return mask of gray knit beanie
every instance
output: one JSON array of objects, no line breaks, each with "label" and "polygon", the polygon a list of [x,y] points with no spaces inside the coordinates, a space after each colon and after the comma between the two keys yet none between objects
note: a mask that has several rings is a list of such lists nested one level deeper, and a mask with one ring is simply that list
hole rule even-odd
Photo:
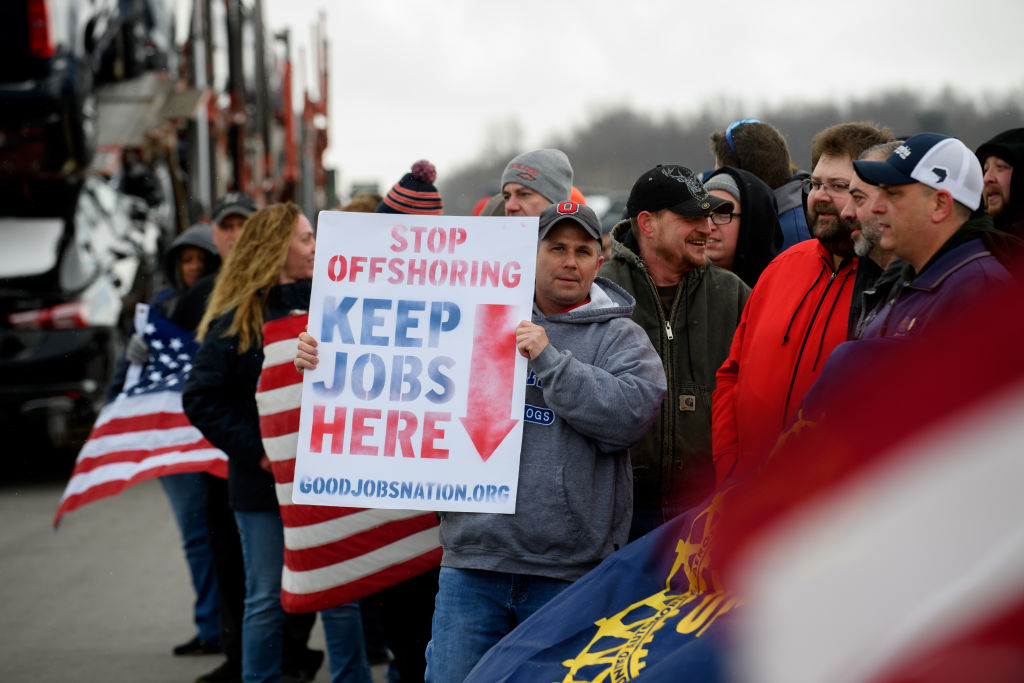
[{"label": "gray knit beanie", "polygon": [[734,178],[728,173],[719,173],[703,183],[706,190],[710,192],[712,190],[721,190],[726,192],[731,195],[737,203],[741,200],[740,192],[737,184]]},{"label": "gray knit beanie", "polygon": [[519,183],[537,192],[553,203],[570,200],[573,181],[573,171],[568,158],[565,153],[557,149],[541,149],[520,154],[510,161],[503,172],[499,189],[503,191],[506,184],[510,182]]}]

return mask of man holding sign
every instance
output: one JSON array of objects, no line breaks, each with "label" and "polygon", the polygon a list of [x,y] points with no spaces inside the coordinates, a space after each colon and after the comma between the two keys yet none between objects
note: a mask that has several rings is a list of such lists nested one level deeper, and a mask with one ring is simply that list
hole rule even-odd
[{"label": "man holding sign", "polygon": [[600,223],[594,211],[585,205],[567,201],[549,206],[540,214],[533,322],[521,321],[516,330],[517,350],[529,360],[526,402],[539,418],[524,427],[519,479],[519,497],[514,515],[443,512],[440,535],[444,550],[431,641],[427,651],[427,679],[435,682],[462,681],[479,658],[498,640],[554,596],[627,542],[633,489],[627,448],[640,438],[654,419],[667,385],[661,363],[643,330],[629,319],[634,299],[618,286],[595,276],[602,262]]},{"label": "man holding sign", "polygon": [[[514,515],[442,511],[440,535],[444,551],[430,645],[427,650],[427,679],[434,682],[462,681],[478,660],[493,644],[536,610],[626,542],[631,518],[632,486],[628,447],[643,435],[654,419],[667,386],[662,365],[645,332],[629,319],[635,300],[619,286],[596,275],[602,262],[600,223],[594,211],[585,205],[566,201],[549,206],[540,214],[533,319],[516,327],[516,345],[529,364],[517,500]],[[315,368],[316,351],[312,337],[303,334],[296,363],[299,368]]]}]

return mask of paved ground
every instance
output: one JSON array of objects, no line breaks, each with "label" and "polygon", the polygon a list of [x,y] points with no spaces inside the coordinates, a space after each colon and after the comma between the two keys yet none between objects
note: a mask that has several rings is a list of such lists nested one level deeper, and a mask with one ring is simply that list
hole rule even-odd
[{"label": "paved ground", "polygon": [[[173,657],[169,649],[194,634],[191,622],[191,589],[178,533],[163,491],[156,481],[143,482],[117,496],[92,503],[66,515],[58,532],[52,529],[53,518],[63,487],[63,481],[5,482],[0,488],[0,661],[0,681],[7,683],[123,682],[142,683],[187,683],[221,663],[220,656]],[[310,646],[323,650],[323,635],[318,620]],[[316,683],[330,681],[325,662]],[[383,665],[374,670],[375,681],[384,681]]]}]

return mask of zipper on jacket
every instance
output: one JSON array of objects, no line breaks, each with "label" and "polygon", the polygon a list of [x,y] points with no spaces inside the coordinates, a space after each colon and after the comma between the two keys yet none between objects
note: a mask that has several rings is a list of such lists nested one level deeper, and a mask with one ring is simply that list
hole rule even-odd
[{"label": "zipper on jacket", "polygon": [[[666,335],[667,341],[674,341],[674,336],[671,326],[671,322],[662,305],[660,295],[658,289],[643,260],[637,257],[637,264],[643,272],[651,286],[653,295],[658,309],[661,314],[663,325]],[[681,281],[679,286],[683,287],[685,284]]]}]

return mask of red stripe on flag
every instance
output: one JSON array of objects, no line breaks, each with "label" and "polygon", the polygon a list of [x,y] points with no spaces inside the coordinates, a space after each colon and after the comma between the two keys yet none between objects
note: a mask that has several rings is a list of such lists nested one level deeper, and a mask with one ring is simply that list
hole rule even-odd
[{"label": "red stripe on flag", "polygon": [[298,335],[306,329],[308,318],[308,314],[303,313],[276,319],[266,322],[263,329],[263,345],[266,346],[270,344],[291,339],[297,340]]},{"label": "red stripe on flag", "polygon": [[260,426],[261,434],[264,439],[278,437],[294,433],[300,416],[300,408],[297,407],[286,411],[260,416]]},{"label": "red stripe on flag", "polygon": [[281,461],[271,461],[273,475],[276,483],[280,483],[287,484],[292,482],[294,478],[295,458],[294,457]]},{"label": "red stripe on flag", "polygon": [[387,567],[325,590],[304,594],[282,590],[282,604],[285,610],[291,612],[300,612],[317,611],[356,600],[367,596],[433,569],[440,565],[442,549],[438,547],[428,552],[404,562]]},{"label": "red stripe on flag", "polygon": [[[141,471],[129,478],[107,481],[92,486],[83,492],[69,495],[62,500],[55,515],[53,526],[57,527],[63,515],[91,502],[107,497],[116,495],[131,486],[144,480],[167,475],[196,472],[195,463],[176,463],[151,467]],[[207,462],[201,471],[226,479],[228,475],[227,468],[227,461],[222,459]]]},{"label": "red stripe on flag", "polygon": [[174,444],[162,447],[154,447],[146,449],[128,449],[120,451],[111,451],[99,456],[84,458],[78,461],[72,476],[92,471],[100,467],[120,463],[140,463],[152,458],[172,453],[180,453],[184,461],[191,452],[215,449],[204,437],[198,440],[187,444]]},{"label": "red stripe on flag", "polygon": [[298,384],[302,382],[302,376],[290,361],[289,363],[265,367],[261,375],[257,392],[263,392],[268,391]]},{"label": "red stripe on flag", "polygon": [[324,506],[315,506],[290,503],[280,506],[283,524],[287,528],[298,528],[345,517],[363,511],[359,508]]},{"label": "red stripe on flag", "polygon": [[875,683],[912,683],[926,681],[970,681],[1007,682],[1024,680],[1024,632],[1020,629],[1024,621],[1024,598],[1014,604],[1010,604],[991,620],[954,638],[946,640],[912,658],[894,663],[890,669],[876,679]]},{"label": "red stripe on flag", "polygon": [[159,413],[147,414],[137,416],[112,419],[94,428],[90,433],[89,438],[92,439],[122,433],[152,430],[170,429],[181,427],[190,427],[191,424],[183,413],[160,412]]},{"label": "red stripe on flag", "polygon": [[392,521],[356,534],[313,548],[292,550],[286,549],[285,554],[287,566],[294,571],[308,571],[347,561],[392,544],[416,533],[437,526],[436,517],[432,512],[412,518]]}]

